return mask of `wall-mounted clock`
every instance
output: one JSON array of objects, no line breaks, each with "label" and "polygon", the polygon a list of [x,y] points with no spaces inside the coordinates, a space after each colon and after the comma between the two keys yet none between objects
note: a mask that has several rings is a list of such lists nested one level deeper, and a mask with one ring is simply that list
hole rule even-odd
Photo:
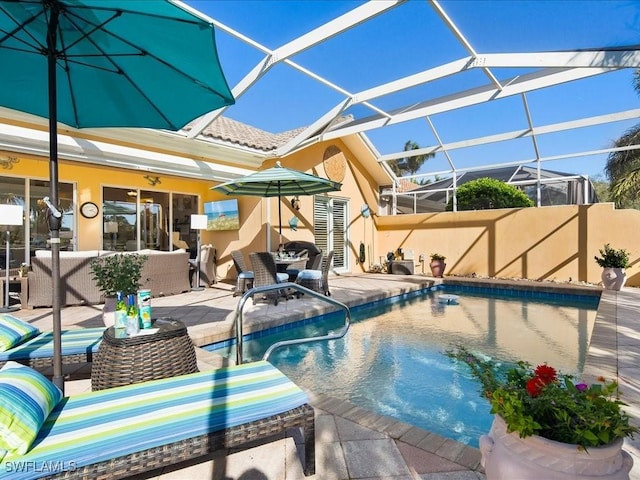
[{"label": "wall-mounted clock", "polygon": [[99,209],[97,205],[95,203],[91,202],[84,202],[80,207],[80,213],[86,218],[94,218],[98,215]]}]

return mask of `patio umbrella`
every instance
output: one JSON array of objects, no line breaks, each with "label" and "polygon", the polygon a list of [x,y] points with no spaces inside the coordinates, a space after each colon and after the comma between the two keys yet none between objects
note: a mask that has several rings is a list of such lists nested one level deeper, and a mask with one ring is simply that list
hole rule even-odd
[{"label": "patio umbrella", "polygon": [[58,209],[58,166],[57,121],[77,128],[90,127],[144,127],[176,130],[202,114],[234,102],[221,69],[216,50],[213,25],[194,10],[175,1],[91,0],[0,0],[0,61],[4,74],[0,76],[0,105],[49,119],[50,147],[50,198],[46,199],[49,210],[49,225],[52,249],[54,360],[53,381],[62,388],[60,345],[60,318],[59,233],[62,215]]},{"label": "patio umbrella", "polygon": [[281,243],[282,230],[281,207],[281,196],[292,195],[310,195],[340,190],[341,184],[333,181],[281,166],[280,162],[277,162],[275,167],[264,170],[212,187],[212,190],[228,195],[270,197],[278,197],[279,233]]}]

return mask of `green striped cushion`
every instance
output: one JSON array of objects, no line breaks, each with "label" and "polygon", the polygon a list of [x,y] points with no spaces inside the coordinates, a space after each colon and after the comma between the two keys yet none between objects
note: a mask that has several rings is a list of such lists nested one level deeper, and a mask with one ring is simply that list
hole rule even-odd
[{"label": "green striped cushion", "polygon": [[[99,328],[86,328],[61,331],[61,348],[63,356],[72,355],[97,353],[105,327]],[[25,341],[24,342],[5,352],[0,352],[0,362],[11,360],[20,361],[25,359],[29,359],[53,357],[54,353],[53,348],[54,334],[50,331],[42,333],[36,337]]]},{"label": "green striped cushion", "polygon": [[41,374],[30,368],[14,362],[8,362],[0,370],[0,449],[6,450],[6,459],[26,453],[52,410],[62,400],[62,391]]},{"label": "green striped cushion", "polygon": [[39,330],[32,326],[11,315],[3,314],[0,317],[0,352],[8,350],[28,339],[33,337],[39,334]]},{"label": "green striped cushion", "polygon": [[[252,363],[70,396],[63,399],[52,411],[42,427],[30,450],[11,464],[42,465],[55,459],[59,469],[77,468],[225,429],[282,413],[305,404],[307,400],[305,393],[276,368],[266,361]],[[18,480],[32,478],[33,472],[22,472],[7,467],[6,462],[0,462],[0,480]]]}]

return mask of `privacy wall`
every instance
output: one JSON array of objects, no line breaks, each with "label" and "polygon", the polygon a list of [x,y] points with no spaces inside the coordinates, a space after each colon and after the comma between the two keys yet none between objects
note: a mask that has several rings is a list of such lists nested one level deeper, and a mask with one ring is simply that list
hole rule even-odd
[{"label": "privacy wall", "polygon": [[[414,251],[416,273],[429,273],[429,254],[438,253],[446,256],[446,274],[487,276],[502,278],[523,278],[535,280],[582,281],[596,284],[600,282],[601,269],[593,259],[606,242],[617,248],[624,248],[629,252],[632,267],[627,270],[629,286],[640,286],[640,242],[637,235],[640,230],[640,210],[616,210],[611,203],[604,204],[436,213],[430,214],[376,217],[378,255],[401,248]],[[425,262],[419,262],[419,254],[424,254]]]}]

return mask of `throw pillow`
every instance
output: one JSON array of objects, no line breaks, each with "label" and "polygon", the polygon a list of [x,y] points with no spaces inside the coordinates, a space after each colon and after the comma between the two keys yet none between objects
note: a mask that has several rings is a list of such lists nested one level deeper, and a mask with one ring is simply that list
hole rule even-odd
[{"label": "throw pillow", "polygon": [[40,373],[30,368],[9,360],[0,370],[0,456],[3,449],[7,451],[6,458],[22,455],[27,452],[49,414],[62,398],[61,390]]},{"label": "throw pillow", "polygon": [[6,351],[35,336],[40,333],[39,329],[11,315],[3,314],[5,315],[0,315],[0,352]]}]

